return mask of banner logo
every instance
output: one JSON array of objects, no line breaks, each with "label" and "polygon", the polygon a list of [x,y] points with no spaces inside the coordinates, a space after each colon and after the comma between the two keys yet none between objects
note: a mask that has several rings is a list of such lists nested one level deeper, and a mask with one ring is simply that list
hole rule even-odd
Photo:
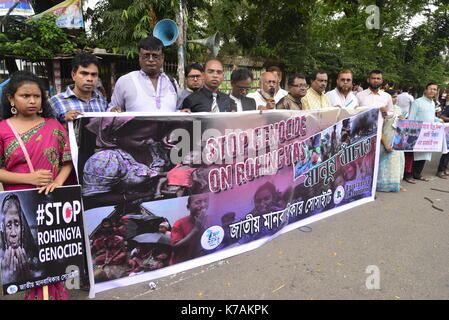
[{"label": "banner logo", "polygon": [[334,194],[334,204],[338,204],[343,200],[345,195],[345,191],[343,186],[338,186],[335,191]]},{"label": "banner logo", "polygon": [[222,227],[218,226],[213,226],[209,228],[203,233],[203,234],[201,238],[201,245],[204,249],[209,250],[210,250],[214,249],[220,245],[223,240],[224,236],[224,231]]}]

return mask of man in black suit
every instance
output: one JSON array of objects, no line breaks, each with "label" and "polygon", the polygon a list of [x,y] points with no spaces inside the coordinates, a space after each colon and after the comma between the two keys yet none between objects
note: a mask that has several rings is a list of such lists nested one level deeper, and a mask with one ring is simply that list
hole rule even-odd
[{"label": "man in black suit", "polygon": [[227,112],[236,111],[236,104],[229,96],[219,91],[219,87],[224,79],[224,72],[222,63],[216,59],[211,59],[205,62],[203,77],[204,81],[204,86],[185,98],[182,107],[182,111],[189,112]]},{"label": "man in black suit", "polygon": [[253,76],[251,71],[245,68],[241,68],[233,71],[231,75],[231,80],[232,90],[230,96],[231,100],[232,98],[236,104],[237,108],[237,112],[246,111],[257,110],[256,101],[252,98],[246,97],[248,92],[251,87],[251,83],[253,80]]}]

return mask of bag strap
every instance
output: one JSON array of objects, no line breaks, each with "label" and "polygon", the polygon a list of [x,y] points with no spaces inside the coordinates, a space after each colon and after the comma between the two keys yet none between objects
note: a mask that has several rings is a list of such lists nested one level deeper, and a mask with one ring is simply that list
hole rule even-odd
[{"label": "bag strap", "polygon": [[12,131],[18,141],[27,162],[27,163],[31,173],[35,171],[30,158],[27,150],[25,146],[23,141],[13,125],[10,120],[11,119],[7,119],[6,122]]},{"label": "bag strap", "polygon": [[177,87],[175,83],[175,79],[169,75],[167,74],[166,74],[169,79],[171,83],[174,88],[176,94],[178,94],[178,92]]}]

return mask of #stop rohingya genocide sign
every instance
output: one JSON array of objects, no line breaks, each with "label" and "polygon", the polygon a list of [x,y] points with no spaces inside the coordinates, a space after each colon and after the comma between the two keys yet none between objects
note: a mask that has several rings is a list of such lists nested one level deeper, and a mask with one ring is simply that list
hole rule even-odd
[{"label": "#stop rohingya genocide sign", "polygon": [[380,122],[378,109],[360,108],[355,110],[340,109],[321,111],[280,111],[209,114],[145,114],[87,113],[70,126],[71,148],[82,192],[87,231],[90,241],[89,269],[92,288],[91,295],[112,288],[150,280],[226,258],[255,248],[283,233],[328,216],[373,200],[376,185]]},{"label": "#stop rohingya genocide sign", "polygon": [[0,244],[1,280],[4,294],[13,294],[17,292],[75,278],[79,281],[80,275],[85,271],[85,243],[80,186],[59,187],[48,195],[39,194],[37,189],[9,191],[0,193],[0,231],[1,237]]}]

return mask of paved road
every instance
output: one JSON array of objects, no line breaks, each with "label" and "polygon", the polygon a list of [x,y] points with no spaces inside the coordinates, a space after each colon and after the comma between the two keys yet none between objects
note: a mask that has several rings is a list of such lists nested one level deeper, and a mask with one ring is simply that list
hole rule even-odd
[{"label": "paved road", "polygon": [[[424,173],[431,177],[431,182],[420,182],[415,185],[406,184],[408,191],[398,194],[378,193],[376,201],[311,224],[312,232],[294,230],[275,239],[258,249],[230,258],[155,281],[157,288],[151,291],[147,283],[112,290],[98,294],[95,299],[140,300],[181,299],[190,300],[231,299],[306,299],[374,299],[389,300],[420,299],[449,299],[449,275],[447,266],[449,259],[449,194],[430,190],[435,188],[449,191],[449,180],[443,180],[434,176],[438,158],[435,153],[433,162],[427,164]],[[379,289],[366,289],[367,278],[374,274],[366,272],[369,265],[379,270]],[[72,299],[88,299],[86,292],[72,291]],[[444,212],[433,209],[425,197],[432,199],[437,207],[443,208]]]}]

